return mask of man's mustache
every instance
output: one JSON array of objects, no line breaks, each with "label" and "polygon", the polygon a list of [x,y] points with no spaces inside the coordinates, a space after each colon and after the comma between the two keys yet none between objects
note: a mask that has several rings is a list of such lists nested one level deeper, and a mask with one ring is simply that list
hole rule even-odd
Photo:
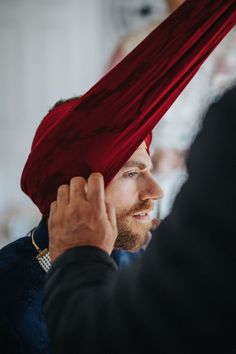
[{"label": "man's mustache", "polygon": [[141,212],[149,212],[153,210],[153,208],[154,204],[152,200],[146,200],[141,202],[140,202],[135,205],[130,209],[128,210],[127,215],[132,215]]}]

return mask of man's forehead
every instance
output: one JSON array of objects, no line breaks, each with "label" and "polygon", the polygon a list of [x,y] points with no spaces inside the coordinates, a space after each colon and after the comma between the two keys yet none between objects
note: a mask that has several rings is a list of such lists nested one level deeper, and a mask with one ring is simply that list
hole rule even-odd
[{"label": "man's forehead", "polygon": [[135,151],[131,157],[131,160],[133,156],[138,154],[140,153],[148,156],[149,158],[149,154],[147,152],[147,146],[145,141],[143,141],[140,145]]},{"label": "man's forehead", "polygon": [[147,147],[146,143],[144,140],[141,145],[140,145],[136,151],[140,149],[145,149],[146,151]]},{"label": "man's forehead", "polygon": [[148,153],[147,154],[146,144],[144,141],[137,149],[130,158],[124,165],[123,167],[132,167],[132,165],[137,165],[135,166],[142,168],[140,169],[148,168],[152,169],[152,162],[150,157]]}]

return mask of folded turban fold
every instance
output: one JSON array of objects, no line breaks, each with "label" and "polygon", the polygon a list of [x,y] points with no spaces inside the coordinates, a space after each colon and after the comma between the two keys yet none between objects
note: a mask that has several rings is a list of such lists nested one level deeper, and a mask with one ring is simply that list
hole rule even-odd
[{"label": "folded turban fold", "polygon": [[103,77],[86,93],[82,97],[70,100],[57,106],[49,112],[39,125],[34,138],[31,150],[24,168],[21,179],[21,188],[32,200],[37,206],[43,215],[48,216],[51,201],[56,199],[57,188],[62,184],[68,183],[72,177],[80,175],[86,178],[94,171],[102,172],[106,186],[144,140],[150,144],[152,130],[170,107],[198,70],[202,64],[213,50],[236,23],[236,0],[187,0],[152,32],[130,53],[116,66]]}]

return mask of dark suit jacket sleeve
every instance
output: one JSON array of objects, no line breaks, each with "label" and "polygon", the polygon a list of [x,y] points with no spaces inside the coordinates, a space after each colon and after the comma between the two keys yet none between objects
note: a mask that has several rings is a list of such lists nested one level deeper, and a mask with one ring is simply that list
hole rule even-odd
[{"label": "dark suit jacket sleeve", "polygon": [[236,191],[235,170],[236,158],[235,154],[236,134],[236,90],[234,89],[211,107],[204,122],[204,126],[193,146],[188,164],[189,178],[177,197],[172,213],[154,234],[151,243],[142,257],[121,273],[117,273],[110,257],[101,250],[91,247],[83,247],[68,251],[57,260],[49,273],[45,290],[45,301],[44,306],[50,335],[55,353],[109,353],[216,353],[235,353],[235,307],[236,291],[235,282],[236,260],[236,218],[235,213]]}]

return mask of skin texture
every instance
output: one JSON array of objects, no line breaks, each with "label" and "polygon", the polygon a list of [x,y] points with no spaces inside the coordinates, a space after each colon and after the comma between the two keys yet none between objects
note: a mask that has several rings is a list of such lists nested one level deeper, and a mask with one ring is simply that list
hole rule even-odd
[{"label": "skin texture", "polygon": [[115,249],[122,249],[134,252],[141,248],[147,241],[148,232],[152,226],[152,221],[149,215],[139,216],[137,214],[150,212],[153,208],[153,201],[163,197],[163,192],[153,177],[152,172],[152,163],[149,155],[146,150],[146,146],[144,142],[135,152],[128,161],[121,169],[107,187],[105,193],[106,201],[114,206],[116,210],[117,224],[119,233],[114,246]]},{"label": "skin texture", "polygon": [[118,233],[116,223],[115,208],[109,205],[105,202],[104,189],[104,183],[102,175],[98,173],[93,173],[89,178],[87,182],[83,177],[75,177],[71,179],[70,185],[63,185],[59,187],[56,201],[51,204],[49,220],[48,219],[49,235],[49,250],[52,261],[66,250],[78,246],[89,245],[98,247],[110,254],[112,251],[114,243]]},{"label": "skin texture", "polygon": [[151,172],[152,166],[151,159],[147,152],[145,143],[142,143],[128,161],[121,169],[104,191],[104,184],[102,175],[98,173],[93,173],[87,181],[81,177],[73,177],[69,185],[63,185],[58,188],[57,201],[52,203],[48,222],[49,230],[49,249],[52,260],[56,258],[66,250],[73,247],[89,245],[98,247],[110,254],[114,248],[132,251],[136,251],[146,244],[148,236],[148,232],[152,226],[152,220],[148,214],[153,208],[153,201],[163,197],[163,193],[161,189],[154,179]]},{"label": "skin texture", "polygon": [[180,5],[182,5],[185,0],[166,0],[169,10],[170,14],[171,13],[177,9]]}]

